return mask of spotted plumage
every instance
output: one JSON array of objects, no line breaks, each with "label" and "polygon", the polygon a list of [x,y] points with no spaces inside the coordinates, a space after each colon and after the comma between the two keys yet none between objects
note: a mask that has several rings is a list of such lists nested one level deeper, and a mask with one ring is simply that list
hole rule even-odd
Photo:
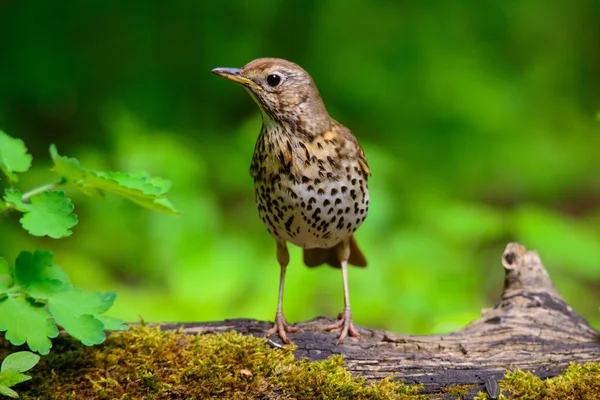
[{"label": "spotted plumage", "polygon": [[[355,139],[346,128],[335,122],[326,135],[314,137],[310,142],[305,142],[299,137],[278,132],[274,134],[274,129],[263,128],[258,139],[250,171],[255,183],[255,192],[259,215],[271,235],[279,241],[288,241],[304,249],[323,248],[332,248],[353,233],[366,217],[369,205],[367,182],[369,171],[364,157]],[[329,155],[331,147],[336,149],[337,154],[335,158]]]},{"label": "spotted plumage", "polygon": [[250,174],[254,181],[256,202],[260,218],[277,243],[277,257],[281,267],[279,298],[275,327],[268,334],[278,333],[284,341],[288,341],[286,333],[299,330],[287,324],[282,311],[283,286],[289,255],[285,243],[290,242],[304,249],[304,263],[310,267],[326,263],[342,269],[344,288],[344,309],[339,322],[329,329],[341,328],[339,344],[346,335],[359,336],[352,324],[347,283],[346,263],[366,267],[366,260],[358,247],[353,234],[366,218],[369,207],[368,179],[370,172],[364,153],[351,131],[330,117],[310,75],[296,64],[280,59],[265,58],[252,61],[241,69],[218,68],[212,71],[219,75],[242,84],[259,106],[263,117],[263,125],[255,147],[250,169]]}]

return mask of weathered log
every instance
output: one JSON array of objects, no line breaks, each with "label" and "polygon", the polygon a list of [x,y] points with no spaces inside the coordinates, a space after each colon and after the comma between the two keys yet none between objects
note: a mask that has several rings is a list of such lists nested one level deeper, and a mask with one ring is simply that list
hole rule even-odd
[{"label": "weathered log", "polygon": [[[554,286],[537,253],[515,243],[509,243],[502,257],[502,263],[506,274],[504,288],[500,301],[492,308],[482,310],[481,317],[461,330],[447,334],[433,335],[406,335],[360,327],[361,341],[349,337],[343,345],[335,345],[337,335],[324,331],[324,327],[334,321],[323,317],[297,324],[304,332],[289,335],[298,348],[294,355],[315,360],[326,358],[334,354],[343,354],[348,370],[369,380],[377,380],[390,375],[409,384],[424,383],[423,393],[440,393],[445,386],[475,384],[469,392],[470,396],[484,389],[485,381],[501,379],[506,371],[520,368],[543,378],[561,374],[571,361],[582,363],[590,361],[600,362],[600,334],[564,301]],[[262,336],[272,323],[247,319],[237,319],[215,322],[176,324],[160,324],[163,330],[182,328],[189,333],[208,333],[234,330],[244,334]]]}]

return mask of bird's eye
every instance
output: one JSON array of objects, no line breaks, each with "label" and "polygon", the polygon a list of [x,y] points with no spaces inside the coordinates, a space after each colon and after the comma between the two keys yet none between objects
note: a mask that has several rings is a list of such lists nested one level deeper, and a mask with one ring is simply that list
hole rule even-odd
[{"label": "bird's eye", "polygon": [[267,81],[268,85],[272,87],[276,87],[281,81],[281,76],[277,74],[272,74],[267,77]]}]

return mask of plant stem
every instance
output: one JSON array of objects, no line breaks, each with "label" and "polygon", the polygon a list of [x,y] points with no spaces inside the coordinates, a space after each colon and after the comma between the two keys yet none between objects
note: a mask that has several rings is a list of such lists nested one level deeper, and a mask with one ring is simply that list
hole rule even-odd
[{"label": "plant stem", "polygon": [[22,201],[26,201],[33,196],[43,192],[51,190],[59,186],[57,185],[60,185],[56,183],[52,183],[50,184],[43,185],[41,186],[33,189],[27,192],[22,195]]}]

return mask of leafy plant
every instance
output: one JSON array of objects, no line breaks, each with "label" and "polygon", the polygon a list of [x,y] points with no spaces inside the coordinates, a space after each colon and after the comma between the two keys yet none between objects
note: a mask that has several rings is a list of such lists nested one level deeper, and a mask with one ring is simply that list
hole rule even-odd
[{"label": "leafy plant", "polygon": [[[74,206],[63,190],[56,190],[65,187],[72,187],[91,197],[102,198],[105,192],[114,193],[152,210],[175,214],[179,213],[164,195],[170,189],[170,182],[161,178],[151,177],[145,173],[106,172],[89,170],[81,167],[77,159],[59,155],[56,148],[53,144],[50,148],[50,154],[54,164],[51,170],[60,176],[60,180],[56,183],[47,184],[24,193],[14,188],[6,188],[0,206],[0,211],[11,209],[22,212],[21,225],[33,236],[48,236],[56,239],[72,235],[71,228],[77,224],[77,216],[72,213]],[[18,182],[17,172],[25,172],[30,168],[32,159],[23,142],[0,131],[0,168],[12,183]]]},{"label": "leafy plant", "polygon": [[[105,338],[104,330],[124,330],[128,328],[121,320],[104,316],[105,312],[112,306],[117,294],[112,293],[87,292],[72,286],[65,272],[54,263],[52,251],[38,249],[33,252],[21,251],[13,266],[0,257],[0,331],[5,331],[5,338],[15,345],[27,344],[31,350],[47,355],[51,347],[50,339],[58,335],[58,324],[85,345],[101,344]],[[52,171],[58,175],[58,181],[40,186],[24,193],[12,186],[18,182],[18,173],[27,172],[31,166],[32,158],[23,142],[0,131],[0,170],[6,175],[11,187],[4,188],[4,194],[0,201],[0,211],[17,211],[23,213],[20,222],[23,228],[35,236],[48,236],[56,239],[72,235],[71,229],[77,224],[77,217],[73,212],[74,206],[62,188],[74,188],[89,196],[102,199],[105,192],[117,194],[149,209],[174,214],[178,213],[164,195],[170,187],[169,181],[142,173],[101,172],[82,168],[77,159],[59,155],[55,145],[50,146],[50,153],[53,163]]]},{"label": "leafy plant", "polygon": [[53,254],[49,251],[37,250],[33,253],[22,251],[17,258],[14,267],[9,267],[4,259],[0,259],[0,277],[5,278],[0,283],[0,331],[6,331],[5,338],[15,345],[27,344],[31,350],[47,355],[52,345],[49,339],[58,336],[57,323],[85,345],[101,344],[105,338],[104,330],[124,330],[128,328],[120,320],[102,315],[113,305],[116,295],[113,291],[105,294],[84,291],[71,285],[67,276],[59,266],[53,263]]},{"label": "leafy plant", "polygon": [[31,379],[31,376],[22,373],[34,367],[38,362],[40,358],[38,355],[27,351],[22,351],[8,355],[3,361],[0,370],[0,394],[6,396],[14,398],[19,398],[18,394],[10,388],[15,385]]}]

